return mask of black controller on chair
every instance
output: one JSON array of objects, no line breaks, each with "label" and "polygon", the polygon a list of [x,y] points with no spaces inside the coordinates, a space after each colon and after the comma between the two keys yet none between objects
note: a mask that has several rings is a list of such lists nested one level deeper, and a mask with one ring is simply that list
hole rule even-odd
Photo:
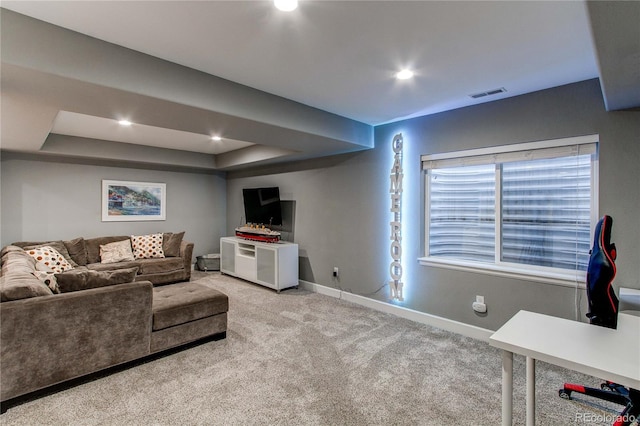
[{"label": "black controller on chair", "polygon": [[[590,256],[587,273],[587,293],[589,308],[587,315],[591,324],[617,329],[618,305],[618,299],[612,286],[613,280],[616,274],[616,267],[614,262],[617,254],[615,244],[610,242],[612,223],[612,217],[604,215],[599,221],[595,230],[593,247]],[[563,388],[559,390],[559,396],[570,400],[572,392],[583,394],[626,406],[615,421],[613,426],[627,426],[640,415],[640,391],[633,389],[628,389],[623,386],[608,381],[602,384],[600,389],[587,387],[575,384],[565,383]]]}]

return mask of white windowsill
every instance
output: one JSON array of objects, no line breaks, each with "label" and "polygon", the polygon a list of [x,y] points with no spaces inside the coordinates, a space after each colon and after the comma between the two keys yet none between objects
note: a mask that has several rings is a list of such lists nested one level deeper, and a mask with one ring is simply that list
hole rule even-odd
[{"label": "white windowsill", "polygon": [[524,271],[521,269],[504,265],[485,264],[467,261],[461,261],[449,259],[439,259],[426,257],[422,257],[417,259],[420,265],[471,272],[516,279],[532,281],[538,283],[550,284],[568,287],[585,289],[586,273],[582,272],[577,273],[559,273],[547,271]]}]

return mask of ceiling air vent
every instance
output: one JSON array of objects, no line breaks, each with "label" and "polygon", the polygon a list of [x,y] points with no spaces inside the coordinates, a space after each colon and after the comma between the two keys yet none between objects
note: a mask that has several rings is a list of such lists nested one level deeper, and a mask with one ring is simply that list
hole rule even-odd
[{"label": "ceiling air vent", "polygon": [[471,98],[476,99],[481,98],[486,96],[495,95],[497,94],[506,92],[506,88],[500,88],[496,89],[483,92],[470,95],[469,95]]}]

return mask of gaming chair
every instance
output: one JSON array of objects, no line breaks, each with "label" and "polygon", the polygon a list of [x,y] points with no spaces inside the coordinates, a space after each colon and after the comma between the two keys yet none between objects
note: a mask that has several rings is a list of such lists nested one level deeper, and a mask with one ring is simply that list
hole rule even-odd
[{"label": "gaming chair", "polygon": [[587,272],[587,295],[589,306],[589,311],[586,315],[590,320],[591,324],[617,329],[618,301],[612,283],[616,273],[616,267],[614,262],[617,256],[616,245],[610,242],[613,219],[605,215],[598,221],[594,234],[594,241],[590,256]]},{"label": "gaming chair", "polygon": [[[589,311],[586,315],[589,319],[591,324],[615,329],[617,325],[618,307],[618,299],[612,286],[613,280],[616,274],[616,267],[614,262],[617,254],[615,244],[610,242],[613,219],[605,215],[598,221],[594,234],[594,241],[590,256],[587,272],[587,292]],[[628,389],[618,384],[608,381],[602,384],[600,389],[587,387],[575,384],[565,383],[563,388],[559,390],[559,396],[570,400],[572,392],[579,393],[626,406],[614,422],[614,426],[627,426],[640,415],[640,391],[633,389]]]}]

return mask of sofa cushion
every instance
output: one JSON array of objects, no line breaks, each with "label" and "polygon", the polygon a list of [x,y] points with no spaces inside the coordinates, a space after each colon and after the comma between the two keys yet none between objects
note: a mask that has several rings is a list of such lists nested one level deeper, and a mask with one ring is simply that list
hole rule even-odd
[{"label": "sofa cushion", "polygon": [[228,297],[222,292],[202,285],[190,282],[172,284],[153,288],[153,330],[160,330],[192,321],[226,312],[228,311]]},{"label": "sofa cushion", "polygon": [[2,258],[9,253],[14,252],[20,252],[24,253],[24,250],[20,247],[16,245],[7,245],[0,250],[0,258]]},{"label": "sofa cushion", "polygon": [[43,246],[24,250],[36,260],[36,269],[47,271],[48,268],[52,272],[59,273],[73,269],[73,266],[56,250],[50,246]]},{"label": "sofa cushion", "polygon": [[133,267],[140,268],[140,261],[128,261],[126,262],[122,262],[107,264],[99,263],[95,263],[87,264],[86,267],[88,269],[98,271],[109,271],[122,269],[133,268]]},{"label": "sofa cushion", "polygon": [[59,274],[55,274],[60,292],[64,293],[125,283],[133,282],[139,268],[133,268],[120,269],[109,271],[98,271],[82,268]]},{"label": "sofa cushion", "polygon": [[46,285],[32,274],[26,274],[19,276],[0,276],[0,301],[3,302],[41,296],[53,295],[53,293],[47,285]]},{"label": "sofa cushion", "polygon": [[140,236],[132,235],[131,238],[131,245],[133,250],[133,254],[136,259],[161,258],[165,257],[163,250],[163,236],[162,232],[157,234],[139,235]]},{"label": "sofa cushion", "polygon": [[85,241],[83,237],[80,237],[75,239],[63,242],[72,260],[79,266],[85,266],[87,263],[87,255]]},{"label": "sofa cushion", "polygon": [[176,257],[180,256],[181,243],[183,239],[185,232],[184,231],[177,233],[163,233],[163,249],[165,257]]},{"label": "sofa cushion", "polygon": [[140,259],[137,261],[140,267],[139,274],[143,275],[163,273],[171,272],[185,269],[184,268],[184,263],[182,258],[176,257],[170,257],[172,258],[152,259]]},{"label": "sofa cushion", "polygon": [[87,255],[87,264],[98,263],[101,261],[100,256],[100,245],[104,245],[113,242],[125,240],[129,240],[129,236],[108,236],[106,237],[101,237],[85,239],[85,243]]},{"label": "sofa cushion", "polygon": [[111,263],[115,263],[125,261],[134,261],[134,257],[132,251],[130,240],[121,241],[110,243],[104,245],[100,245],[100,256],[102,264]]},{"label": "sofa cushion", "polygon": [[18,247],[14,246],[6,246],[2,252],[2,266],[1,270],[2,276],[10,276],[14,274],[23,274],[30,275],[36,270],[35,262],[36,263],[35,259],[27,254],[25,251]]}]

